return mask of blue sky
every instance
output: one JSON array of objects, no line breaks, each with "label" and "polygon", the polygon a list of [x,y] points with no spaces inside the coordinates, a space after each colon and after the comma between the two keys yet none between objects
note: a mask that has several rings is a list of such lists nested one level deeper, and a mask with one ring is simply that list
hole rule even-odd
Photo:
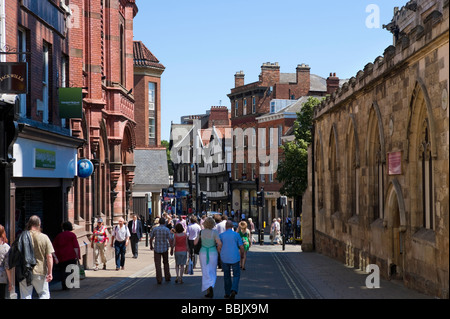
[{"label": "blue sky", "polygon": [[[392,35],[380,26],[391,21],[395,7],[402,7],[408,0],[359,0],[343,1],[329,0],[315,1],[293,0],[194,0],[190,1],[174,0],[137,0],[139,11],[134,20],[134,40],[141,40],[166,68],[162,78],[162,140],[168,140],[170,135],[170,122],[179,123],[181,115],[202,114],[212,106],[221,105],[231,107],[227,95],[234,86],[234,74],[242,69],[245,74],[245,84],[257,81],[263,62],[279,62],[282,73],[294,73],[297,65],[302,63],[309,64],[311,72],[326,78],[332,72],[341,78],[350,78],[383,53],[385,48],[392,44]],[[373,22],[375,11],[366,9],[372,4],[379,8],[380,28],[368,28],[365,21]]]}]

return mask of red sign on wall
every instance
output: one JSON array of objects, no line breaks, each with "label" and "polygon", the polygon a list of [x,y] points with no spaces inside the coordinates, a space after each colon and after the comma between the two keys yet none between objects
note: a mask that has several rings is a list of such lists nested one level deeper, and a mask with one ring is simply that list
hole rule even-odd
[{"label": "red sign on wall", "polygon": [[389,171],[389,175],[401,175],[402,173],[402,165],[401,167],[402,159],[402,152],[400,151],[398,152],[396,152],[388,153],[388,161]]}]

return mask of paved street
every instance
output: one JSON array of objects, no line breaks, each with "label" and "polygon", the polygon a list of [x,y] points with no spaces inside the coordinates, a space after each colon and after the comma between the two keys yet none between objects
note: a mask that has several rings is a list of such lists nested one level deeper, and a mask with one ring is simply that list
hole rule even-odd
[{"label": "paved street", "polygon": [[[364,286],[367,274],[344,265],[320,254],[301,252],[301,245],[286,245],[286,249],[282,251],[282,246],[275,246],[269,245],[267,236],[265,246],[254,245],[248,255],[246,270],[241,272],[241,277],[239,293],[237,299],[267,300],[272,299],[431,299],[430,297],[405,288],[402,284],[390,281],[381,280],[380,289],[369,289]],[[174,257],[170,257],[172,281],[157,285],[154,271],[153,252],[141,241],[138,260],[131,258],[130,248],[127,254],[125,270],[116,271],[113,260],[109,261],[107,265],[108,269],[99,271],[87,270],[85,279],[81,281],[81,288],[62,292],[60,283],[52,283],[51,288],[51,299],[169,299],[200,300],[205,299],[201,290],[201,270],[199,266],[195,269],[194,275],[184,275],[184,284],[175,284],[175,274]],[[222,270],[218,270],[218,275],[214,299],[223,299],[224,294]]]}]

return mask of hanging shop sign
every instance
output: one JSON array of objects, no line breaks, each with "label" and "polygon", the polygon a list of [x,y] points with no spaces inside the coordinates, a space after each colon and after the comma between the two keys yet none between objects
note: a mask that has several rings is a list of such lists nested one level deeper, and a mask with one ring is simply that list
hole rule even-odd
[{"label": "hanging shop sign", "polygon": [[94,170],[94,167],[91,161],[87,159],[82,159],[78,161],[78,177],[83,178],[87,178],[91,176]]},{"label": "hanging shop sign", "polygon": [[15,63],[7,62],[2,62],[0,65],[0,94],[28,94],[27,77],[27,62],[13,62]]},{"label": "hanging shop sign", "polygon": [[60,118],[64,118],[66,119],[73,118],[82,118],[82,105],[83,107],[82,98],[82,88],[59,88],[59,112]]}]

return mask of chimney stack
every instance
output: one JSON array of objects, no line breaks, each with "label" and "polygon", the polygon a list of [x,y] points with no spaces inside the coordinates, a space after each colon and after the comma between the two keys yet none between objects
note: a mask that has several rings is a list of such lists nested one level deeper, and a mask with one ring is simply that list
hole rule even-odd
[{"label": "chimney stack", "polygon": [[334,92],[338,89],[339,89],[339,84],[340,82],[339,77],[336,76],[336,73],[330,73],[330,76],[328,77],[326,81],[327,85],[327,94],[331,94]]},{"label": "chimney stack", "polygon": [[280,67],[278,62],[270,63],[272,62],[266,62],[268,63],[263,63],[261,67],[261,73],[259,77],[259,81],[261,82],[263,86],[275,86],[273,85],[280,82]]},{"label": "chimney stack", "polygon": [[245,80],[245,75],[243,71],[242,70],[238,72],[236,72],[235,77],[235,88],[237,87],[244,86]]},{"label": "chimney stack", "polygon": [[307,96],[310,90],[310,69],[309,65],[302,63],[297,66],[296,71],[296,76],[297,84],[300,88],[301,92],[300,91],[300,96]]}]

